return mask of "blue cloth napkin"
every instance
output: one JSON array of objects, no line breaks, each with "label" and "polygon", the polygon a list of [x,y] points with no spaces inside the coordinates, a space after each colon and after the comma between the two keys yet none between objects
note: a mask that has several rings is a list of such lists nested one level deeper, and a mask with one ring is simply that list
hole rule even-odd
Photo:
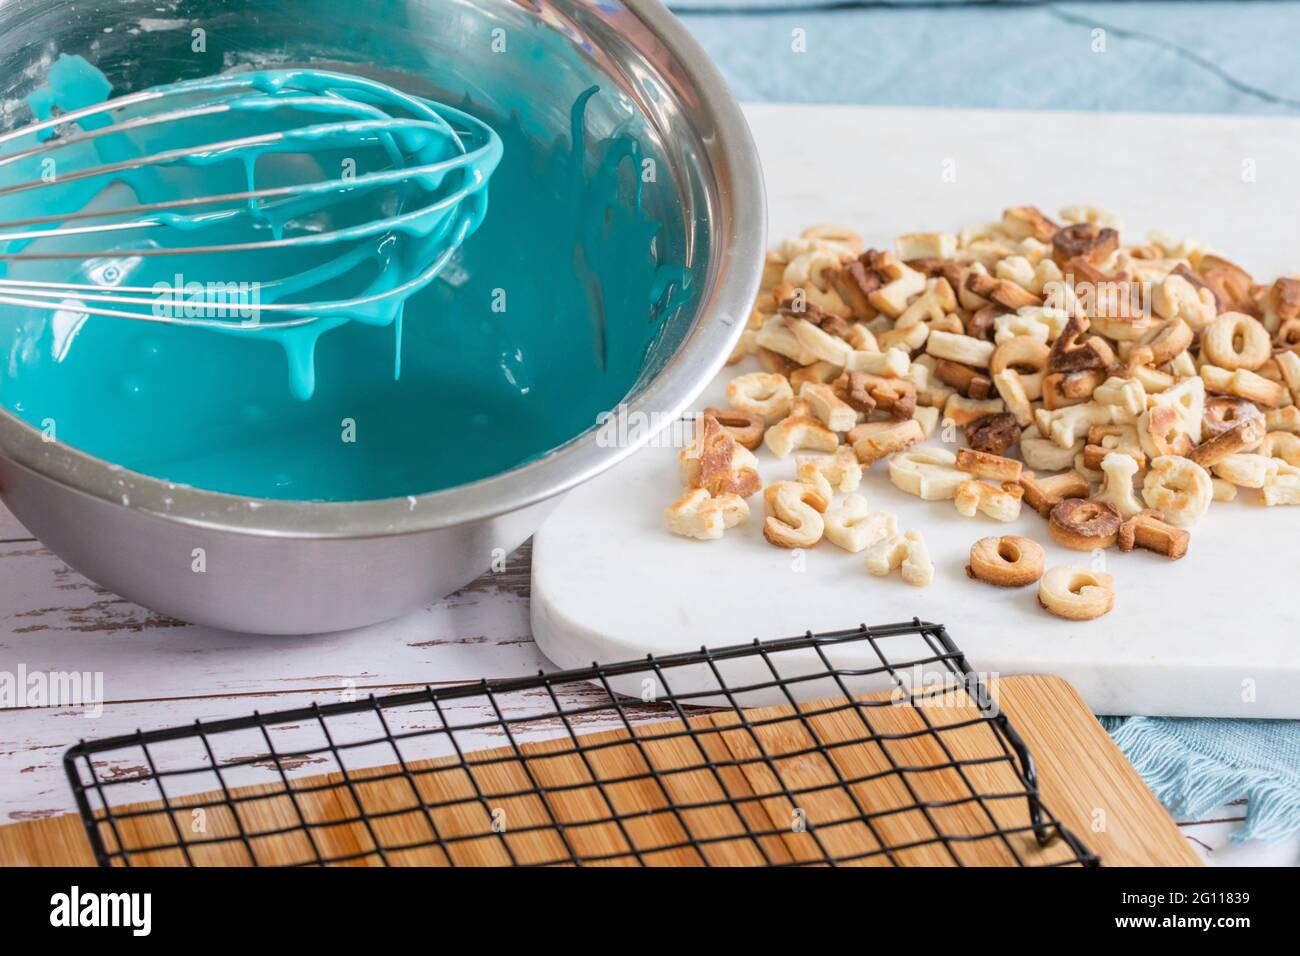
[{"label": "blue cloth napkin", "polygon": [[[739,99],[925,106],[1279,114],[1300,114],[1300,79],[1291,38],[1300,35],[1300,2],[1243,2],[1128,0],[1106,3],[972,2],[968,0],[895,0],[889,3],[856,3],[851,0],[667,0],[717,63]],[[1300,721],[1128,718],[1102,718],[1109,731],[1157,796],[1174,814],[1193,819],[1237,798],[1247,798],[1246,822],[1233,839],[1281,840],[1300,832]]]},{"label": "blue cloth napkin", "polygon": [[1119,717],[1100,720],[1161,802],[1173,815],[1194,820],[1230,801],[1243,797],[1247,800],[1245,824],[1231,835],[1235,842],[1248,840],[1279,841],[1300,833],[1300,721]]}]

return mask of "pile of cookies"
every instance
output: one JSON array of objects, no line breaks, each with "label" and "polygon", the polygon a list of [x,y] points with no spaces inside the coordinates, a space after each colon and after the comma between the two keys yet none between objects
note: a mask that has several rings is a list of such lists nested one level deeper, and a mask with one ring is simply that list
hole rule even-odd
[{"label": "pile of cookies", "polygon": [[[942,233],[900,235],[892,252],[866,248],[860,235],[840,226],[814,226],[768,255],[760,293],[731,364],[753,354],[762,368],[729,381],[726,409],[708,408],[697,420],[694,442],[679,455],[686,492],[664,512],[669,530],[695,539],[715,539],[750,515],[748,500],[762,490],[765,539],[781,548],[808,548],[825,538],[848,552],[865,552],[868,571],[883,575],[899,568],[908,583],[928,584],[934,571],[919,531],[900,532],[895,515],[871,511],[858,491],[864,469],[884,461],[896,487],[926,500],[951,500],[958,515],[1015,521],[1025,502],[1042,516],[1055,543],[1080,551],[1148,549],[1176,561],[1188,552],[1191,530],[1212,504],[1253,488],[1265,506],[1300,504],[1300,277],[1263,282],[1196,242],[1154,234],[1143,244],[1124,244],[1116,218],[1090,206],[1065,209],[1055,222],[1033,206],[1008,208],[999,221]],[[1042,546],[1022,536],[977,540],[967,573],[1001,587],[1038,583],[1040,602],[1051,612],[1080,621],[1106,613],[1115,603],[1111,576],[1072,566],[1043,571]],[[763,487],[755,453],[763,448],[781,460],[795,456],[795,476]]]}]

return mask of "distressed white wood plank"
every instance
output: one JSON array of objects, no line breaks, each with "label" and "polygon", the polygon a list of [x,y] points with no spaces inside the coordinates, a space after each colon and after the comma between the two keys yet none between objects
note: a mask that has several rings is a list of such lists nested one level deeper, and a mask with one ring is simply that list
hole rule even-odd
[{"label": "distressed white wood plank", "polygon": [[109,701],[193,697],[275,689],[288,691],[471,680],[487,676],[515,676],[536,672],[544,663],[531,641],[527,612],[528,549],[510,556],[502,573],[487,575],[439,603],[398,620],[368,628],[328,635],[286,638],[239,635],[182,624],[132,604],[89,582],[35,542],[0,544],[0,672],[15,672],[20,664],[31,670],[103,674],[104,696]]},{"label": "distressed white wood plank", "polygon": [[[0,674],[19,670],[86,673],[102,677],[102,709],[92,718],[79,706],[9,711],[0,718],[0,822],[13,822],[71,812],[75,807],[61,761],[66,748],[83,737],[97,739],[153,728],[338,701],[347,695],[388,694],[428,684],[462,683],[488,676],[518,676],[552,668],[538,653],[528,632],[527,592],[529,553],[527,546],[508,559],[504,573],[487,575],[451,597],[404,620],[354,632],[311,638],[258,638],[221,633],[166,620],[92,585],[33,542],[0,546]],[[271,736],[279,752],[321,743],[301,726],[277,729]],[[358,716],[330,723],[338,741],[376,732],[374,717]],[[143,766],[143,754],[125,754],[100,768],[106,778],[122,778]],[[260,761],[236,774],[240,783],[268,782],[279,773],[273,761]],[[308,774],[337,769],[326,756],[291,762],[291,773]],[[467,733],[458,738],[465,748],[493,747],[505,742],[499,733]],[[358,766],[392,762],[392,750],[386,746],[354,753]],[[432,707],[412,709],[405,729],[436,726]],[[553,720],[532,722],[521,736],[547,736],[563,731]],[[265,746],[247,737],[231,743],[233,757],[265,752]],[[483,701],[460,709],[462,720],[489,719],[490,711]],[[411,745],[403,755],[415,758],[448,752]],[[175,792],[209,789],[216,779],[209,776]],[[549,701],[539,692],[532,705],[545,710]]]},{"label": "distressed white wood plank", "polygon": [[[297,692],[219,697],[180,701],[143,701],[106,705],[96,716],[72,707],[10,712],[0,723],[0,823],[36,819],[76,811],[62,761],[66,749],[81,739],[103,739],[150,729],[250,715],[255,710],[263,715],[342,700],[341,693],[315,694]],[[385,717],[392,735],[426,734],[399,740],[402,757],[408,761],[451,755],[454,751],[446,734],[428,733],[449,725],[455,727],[494,722],[494,710],[485,697],[442,704],[443,721],[431,702],[386,710]],[[297,751],[327,748],[325,738],[313,718],[268,726],[275,753],[285,755],[280,764],[290,778],[337,771],[340,764],[327,752],[296,756]],[[280,769],[258,730],[210,736],[215,756],[223,764],[255,757],[255,762],[222,772],[228,787],[276,782]],[[544,689],[500,697],[496,703],[508,719],[522,721],[511,730],[517,742],[546,739],[566,734]],[[102,781],[128,781],[147,772],[148,760],[142,750],[134,747],[94,757],[96,776]],[[161,771],[208,766],[199,740],[151,746],[149,755]],[[327,718],[330,734],[336,746],[382,737],[382,729],[374,713]],[[347,769],[394,764],[396,755],[388,743],[341,750]],[[499,728],[458,730],[455,740],[464,751],[504,746],[510,742]],[[212,772],[166,778],[168,797],[220,788],[220,782]],[[593,685],[573,685],[556,691],[563,708],[600,706],[607,698]],[[154,783],[114,783],[105,788],[113,805],[159,797]],[[578,733],[619,727],[618,718],[603,712],[570,718]],[[633,721],[667,718],[661,710],[630,705],[624,708]],[[385,687],[373,691],[378,698],[407,688]]]}]

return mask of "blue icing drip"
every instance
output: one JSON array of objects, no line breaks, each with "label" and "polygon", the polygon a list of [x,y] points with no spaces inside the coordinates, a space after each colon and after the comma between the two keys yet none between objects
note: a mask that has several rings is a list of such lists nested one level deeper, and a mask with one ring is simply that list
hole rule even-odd
[{"label": "blue icing drip", "polygon": [[[486,190],[476,191],[462,213],[413,222],[401,234],[449,250],[436,273],[408,294],[356,305],[301,327],[254,331],[229,321],[220,332],[97,316],[0,305],[0,402],[37,427],[52,419],[60,440],[137,471],[205,488],[262,497],[345,501],[418,494],[486,477],[535,458],[592,426],[598,413],[618,404],[638,377],[668,315],[692,301],[692,268],[668,251],[664,224],[647,214],[638,166],[648,154],[637,115],[602,137],[591,137],[586,113],[602,98],[594,84],[573,101],[568,139],[547,139],[527,113],[501,115],[467,100],[436,115],[459,131],[472,118],[490,125],[502,142],[497,169],[472,169],[470,188],[491,173],[491,215]],[[428,263],[406,253],[413,244],[358,241],[327,261],[267,262],[260,304],[326,302],[396,289]],[[324,191],[319,197],[268,198],[207,210],[179,208],[157,213],[166,234],[217,236],[263,231],[269,239],[329,227],[324,208],[346,218],[348,200]],[[250,162],[208,155],[122,178],[130,201],[156,202],[198,173],[215,177],[206,192],[275,186],[293,152],[268,148]],[[268,91],[311,99],[312,91],[284,92],[293,71],[281,71],[224,98],[235,114],[212,118],[211,140],[258,134],[278,125],[258,95]],[[80,280],[112,286],[177,285],[173,260],[107,256],[78,265]],[[363,134],[368,168],[414,154],[431,163],[455,159],[448,137],[404,129]],[[114,132],[84,145],[83,164],[111,162],[139,146]],[[228,256],[185,264],[185,279],[239,275]],[[189,105],[217,100],[242,75],[205,79]],[[68,209],[99,201],[98,189],[69,182],[58,193]],[[12,267],[24,279],[69,279],[46,263],[19,262]],[[28,161],[0,171],[0,186],[40,174]],[[363,124],[374,117],[368,100],[351,104],[347,120]],[[303,104],[309,123],[342,121],[315,104]],[[349,157],[349,149],[329,144],[320,167]],[[61,66],[49,84],[66,86],[71,71]],[[0,220],[19,216],[0,194]],[[389,186],[398,210],[410,194]]]}]

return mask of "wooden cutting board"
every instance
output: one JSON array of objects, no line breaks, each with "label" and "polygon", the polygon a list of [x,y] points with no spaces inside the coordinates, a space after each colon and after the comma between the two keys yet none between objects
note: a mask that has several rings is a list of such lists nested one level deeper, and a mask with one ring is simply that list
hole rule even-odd
[{"label": "wooden cutting board", "polygon": [[[1077,688],[1096,714],[1300,718],[1300,656],[1294,651],[1295,607],[1287,599],[1300,549],[1300,507],[1263,507],[1257,491],[1243,489],[1234,502],[1216,504],[1193,530],[1189,554],[1175,563],[1148,552],[1080,554],[1054,544],[1044,521],[1029,508],[1011,525],[958,515],[951,501],[926,502],[896,490],[882,461],[866,472],[861,491],[872,509],[897,513],[901,529],[922,532],[936,565],[935,581],[923,590],[866,574],[860,558],[823,541],[796,561],[761,538],[762,498],[750,498],[752,518],[716,542],[694,542],[667,534],[661,511],[681,493],[675,447],[647,447],[566,496],[535,536],[531,606],[534,638],[546,656],[564,668],[692,650],[702,646],[865,622],[922,619],[947,623],[977,671],[1004,674],[1058,674]],[[1202,240],[1263,278],[1300,271],[1300,241],[1283,211],[1300,207],[1300,179],[1291,172],[1300,119],[755,105],[745,108],[764,165],[773,244],[816,222],[838,222],[855,228],[872,247],[888,248],[899,233],[947,230],[1000,217],[1003,207],[1035,203],[1051,216],[1066,204],[1097,203],[1123,216],[1122,236],[1139,242],[1154,227]],[[1116,581],[1117,607],[1101,620],[1064,622],[1040,610],[1033,589],[998,589],[967,579],[963,569],[976,539],[1003,534],[1025,535],[1046,546],[1050,565],[1103,562]],[[759,366],[751,359],[718,377],[692,407],[725,406],[725,381]],[[794,478],[794,463],[758,449],[763,482]]]},{"label": "wooden cutting board", "polygon": [[[385,862],[373,849],[431,842],[432,823],[443,837],[470,837],[438,846],[386,852],[389,865],[497,865],[584,860],[612,864],[690,865],[755,865],[856,857],[865,864],[889,864],[880,845],[921,844],[891,855],[900,865],[973,865],[1048,864],[1072,858],[1061,840],[1040,849],[1028,833],[979,839],[980,834],[1028,825],[1025,801],[987,799],[1021,786],[1006,762],[967,767],[970,790],[952,769],[907,774],[907,783],[889,773],[848,788],[836,784],[835,772],[854,779],[889,769],[891,759],[910,767],[945,763],[949,758],[929,735],[830,749],[831,758],[806,752],[811,743],[831,744],[858,736],[861,727],[847,710],[798,720],[790,707],[745,711],[750,723],[790,716],[755,729],[772,762],[753,762],[758,745],[730,710],[691,716],[691,727],[712,731],[695,737],[713,762],[732,762],[719,771],[661,772],[702,762],[692,738],[663,738],[683,725],[676,721],[640,725],[634,745],[624,730],[582,736],[583,745],[614,744],[584,753],[545,759],[544,754],[572,747],[566,739],[524,745],[527,768],[506,748],[468,753],[464,766],[447,759],[408,764],[410,776],[366,782],[395,768],[353,772],[350,787],[337,774],[294,779],[297,807],[276,787],[236,789],[237,796],[265,795],[267,799],[240,804],[240,821],[248,834],[295,826],[298,816],[322,822],[356,815],[358,802],[369,813],[410,809],[409,814],[313,830],[318,852],[368,866]],[[1057,677],[1025,676],[990,681],[991,693],[1035,757],[1044,804],[1107,865],[1199,865],[1196,854],[1071,687]],[[91,849],[78,816],[66,816],[0,828],[0,865],[94,865]],[[159,804],[141,804],[145,814],[117,824],[121,840],[136,847],[173,843],[177,832]],[[314,852],[300,832],[252,840],[262,865],[309,862]],[[987,723],[942,734],[957,761],[996,756],[1000,751]],[[957,723],[977,713],[961,691],[925,697],[919,705],[935,724]],[[870,710],[878,735],[906,734],[924,727],[918,707],[888,706]],[[190,849],[194,865],[248,865],[251,860],[240,841]],[[687,806],[777,791],[810,788],[799,800],[810,827],[798,833],[791,826],[796,807],[785,796],[696,810]],[[206,839],[236,834],[236,822],[228,809],[208,809]],[[193,815],[185,807],[217,797],[210,793],[172,799],[177,826],[188,833]],[[184,856],[175,849],[131,857],[133,865],[184,865]],[[644,774],[649,763],[661,776],[606,786],[604,797],[591,781]],[[530,777],[545,795],[493,800],[492,794],[531,789]],[[426,806],[448,801],[464,802],[425,813],[414,800],[411,780]],[[877,812],[919,802],[930,807],[874,817]],[[582,824],[610,815],[611,806],[627,823]],[[864,812],[874,819],[818,828],[817,824],[857,817]],[[491,811],[502,811],[503,835],[493,832]],[[952,803],[975,792],[986,799]],[[117,838],[101,825],[111,850]],[[687,827],[700,846],[687,846]],[[487,797],[475,800],[475,784]]]}]

